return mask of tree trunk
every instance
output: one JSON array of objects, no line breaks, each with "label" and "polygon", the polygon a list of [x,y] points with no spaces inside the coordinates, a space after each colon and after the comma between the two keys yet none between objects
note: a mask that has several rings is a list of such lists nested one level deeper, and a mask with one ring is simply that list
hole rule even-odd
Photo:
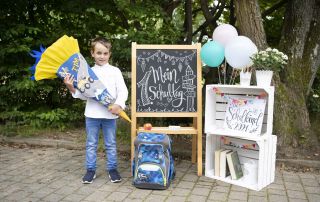
[{"label": "tree trunk", "polygon": [[244,35],[248,37],[255,43],[259,50],[260,49],[265,49],[267,45],[265,32],[263,26],[261,14],[259,5],[258,4],[257,0],[236,0],[235,2],[234,0],[237,24],[239,29],[239,35]]},{"label": "tree trunk", "polygon": [[192,24],[192,1],[190,0],[186,0],[185,3],[185,18],[184,22],[185,36],[185,43],[187,44],[191,44],[192,40],[192,31],[193,33]]},{"label": "tree trunk", "polygon": [[286,13],[280,48],[287,54],[289,58],[288,64],[285,70],[281,76],[281,82],[277,78],[276,103],[276,115],[274,120],[276,133],[281,134],[279,143],[285,145],[289,144],[295,147],[299,145],[303,145],[308,146],[317,144],[317,139],[312,137],[310,120],[306,102],[308,94],[312,86],[315,76],[320,64],[319,45],[320,47],[319,3],[315,0],[308,0],[304,1],[294,0],[287,3]]},{"label": "tree trunk", "polygon": [[[283,29],[282,37],[279,48],[288,55],[289,59],[288,64],[284,71],[279,74],[274,74],[275,95],[274,134],[278,135],[278,146],[291,146],[296,147],[300,145],[309,146],[317,144],[317,139],[311,137],[311,128],[308,111],[306,104],[307,96],[312,86],[315,76],[320,64],[320,58],[319,54],[320,48],[319,35],[320,37],[319,20],[319,1],[313,0],[300,1],[298,0],[292,0],[287,3],[286,14]],[[239,0],[235,1],[237,22],[241,35],[245,35],[252,39],[259,49],[265,48],[267,44],[264,30],[262,26],[262,20],[260,10],[256,0]]]}]

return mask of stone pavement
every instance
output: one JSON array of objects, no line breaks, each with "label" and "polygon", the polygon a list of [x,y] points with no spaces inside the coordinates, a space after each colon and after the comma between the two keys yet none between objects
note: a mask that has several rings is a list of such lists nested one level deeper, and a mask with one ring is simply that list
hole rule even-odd
[{"label": "stone pavement", "polygon": [[208,178],[204,176],[200,177],[196,176],[196,166],[187,161],[183,161],[175,162],[177,172],[177,176],[168,190],[158,191],[137,189],[131,185],[130,166],[130,162],[126,160],[120,160],[119,165],[119,169],[124,181],[117,184],[110,183],[104,170],[104,158],[102,154],[99,154],[97,176],[93,184],[85,185],[81,184],[81,178],[85,171],[83,167],[84,157],[84,151],[72,150],[61,148],[16,148],[0,145],[0,201],[81,201],[85,202],[96,201],[151,201],[155,202],[160,201],[194,201],[198,202],[205,201],[244,201],[261,202],[265,201],[276,202],[288,201],[301,202],[307,201],[320,202],[320,175],[309,173],[297,173],[281,171],[276,171],[276,181],[259,192],[228,184]]}]

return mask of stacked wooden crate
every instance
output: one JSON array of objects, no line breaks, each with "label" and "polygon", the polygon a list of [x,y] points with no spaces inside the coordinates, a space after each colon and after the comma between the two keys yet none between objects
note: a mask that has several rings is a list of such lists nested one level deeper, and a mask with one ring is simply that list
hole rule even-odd
[{"label": "stacked wooden crate", "polygon": [[[272,135],[273,124],[274,86],[265,87],[249,86],[244,87],[232,85],[206,85],[205,117],[206,149],[205,176],[254,190],[259,190],[265,187],[274,181],[275,171],[275,160],[277,137],[278,136]],[[228,104],[226,97],[240,97],[244,99],[266,99],[266,103],[261,132],[258,134],[246,134],[226,129],[224,126],[226,111]],[[230,149],[234,151],[237,151],[244,174],[243,177],[237,180],[232,180],[230,176],[226,177],[222,177],[215,175],[214,169],[216,164],[215,159],[215,151],[220,149]],[[232,142],[234,144],[225,144],[225,138]],[[255,145],[249,148],[241,145]],[[247,169],[249,165],[251,169]]]}]

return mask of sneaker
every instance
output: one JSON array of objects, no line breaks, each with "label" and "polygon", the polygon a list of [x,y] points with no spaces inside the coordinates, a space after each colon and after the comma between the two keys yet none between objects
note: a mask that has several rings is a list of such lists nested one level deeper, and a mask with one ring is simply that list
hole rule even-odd
[{"label": "sneaker", "polygon": [[120,175],[116,169],[113,169],[109,171],[109,177],[112,183],[122,182],[120,181],[122,180]]},{"label": "sneaker", "polygon": [[96,177],[95,170],[87,170],[86,174],[85,175],[82,179],[82,183],[85,184],[91,184]]}]

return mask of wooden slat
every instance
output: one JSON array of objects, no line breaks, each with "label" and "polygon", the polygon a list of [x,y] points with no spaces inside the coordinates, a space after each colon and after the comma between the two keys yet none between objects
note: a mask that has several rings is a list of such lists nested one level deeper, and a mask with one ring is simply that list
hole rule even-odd
[{"label": "wooden slat", "polygon": [[197,134],[198,132],[198,130],[196,128],[192,127],[181,127],[178,129],[171,129],[168,127],[152,127],[152,129],[150,130],[144,130],[144,128],[143,127],[139,127],[137,130],[137,132],[146,132],[157,133],[174,134],[186,134],[184,135]]},{"label": "wooden slat", "polygon": [[[136,49],[180,49],[193,50],[197,49],[196,45],[169,45],[153,44],[136,44]],[[197,51],[199,51],[198,49]]]},{"label": "wooden slat", "polygon": [[132,109],[131,118],[132,121],[131,126],[131,161],[133,160],[134,156],[134,141],[136,137],[137,133],[136,135],[137,120],[136,115],[134,112],[136,112],[136,76],[134,76],[136,72],[136,62],[132,62],[135,61],[136,61],[136,47],[137,45],[134,41],[132,44],[132,51],[131,55],[132,67],[131,71],[132,73],[132,77],[131,82],[132,80],[131,91],[131,111]]},{"label": "wooden slat", "polygon": [[216,111],[224,111],[225,112],[227,107],[227,103],[218,103],[217,101],[215,108],[216,106]]},{"label": "wooden slat", "polygon": [[202,176],[202,172],[203,168],[202,163],[202,138],[202,84],[201,86],[202,78],[202,63],[200,57],[201,44],[199,43],[196,44],[197,50],[197,77],[198,75],[197,82],[197,95],[198,93],[197,100],[197,113],[198,113],[196,121],[197,133],[197,172],[198,176]]},{"label": "wooden slat", "polygon": [[196,112],[176,112],[172,113],[162,112],[136,112],[135,115],[137,117],[197,117],[198,115],[198,113]]},{"label": "wooden slat", "polygon": [[229,94],[245,94],[254,95],[258,95],[262,93],[267,93],[268,89],[269,88],[271,88],[271,85],[270,87],[262,88],[255,86],[249,86],[231,85],[216,85],[214,86],[221,90],[222,93]]}]

